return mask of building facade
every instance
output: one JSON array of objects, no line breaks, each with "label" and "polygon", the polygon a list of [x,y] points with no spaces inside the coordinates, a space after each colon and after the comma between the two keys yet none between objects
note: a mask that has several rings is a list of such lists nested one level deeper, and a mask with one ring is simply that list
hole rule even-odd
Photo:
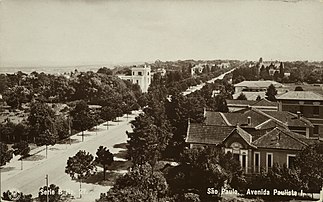
[{"label": "building facade", "polygon": [[323,140],[323,96],[319,94],[309,91],[290,91],[278,96],[277,97],[279,111],[288,111],[294,113],[299,113],[300,115],[306,117],[314,125],[313,134],[310,138],[315,138]]},{"label": "building facade", "polygon": [[131,75],[118,75],[119,78],[130,81],[131,82],[139,85],[143,93],[148,92],[149,85],[151,84],[151,67],[145,64],[144,66],[135,66],[131,68]]},{"label": "building facade", "polygon": [[[245,173],[259,173],[262,167],[267,171],[273,167],[274,163],[285,164],[290,168],[292,167],[296,154],[309,145],[319,141],[308,138],[312,132],[313,125],[307,120],[289,112],[269,111],[261,111],[257,109],[250,109],[245,111],[233,113],[205,112],[205,121],[202,123],[189,123],[186,139],[186,143],[188,143],[190,148],[205,146],[210,146],[221,147],[225,153],[231,152],[235,158],[239,161]],[[295,128],[301,129],[302,134],[296,132]]]}]

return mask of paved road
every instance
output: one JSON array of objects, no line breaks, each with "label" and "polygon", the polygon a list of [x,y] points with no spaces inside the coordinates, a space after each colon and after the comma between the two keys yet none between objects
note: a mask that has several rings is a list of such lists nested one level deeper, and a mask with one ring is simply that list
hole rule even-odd
[{"label": "paved road", "polygon": [[[203,83],[195,86],[193,86],[189,88],[184,92],[183,93],[184,97],[185,96],[197,90],[203,89],[201,88],[206,85],[204,84],[206,83]],[[208,83],[212,83],[216,80],[219,79],[223,79],[225,75],[232,72],[232,71],[236,68],[232,69],[231,70],[220,75],[219,76],[212,79],[206,82]]]},{"label": "paved road", "polygon": [[[68,157],[75,155],[80,150],[86,150],[94,155],[98,147],[102,145],[107,146],[112,152],[116,153],[119,149],[112,148],[114,144],[126,142],[127,138],[125,131],[131,131],[131,126],[129,123],[130,120],[134,119],[135,115],[131,115],[128,122],[126,118],[121,118],[122,122],[113,122],[114,126],[110,126],[108,131],[104,125],[98,126],[97,135],[95,131],[85,132],[86,136],[84,142],[75,143],[71,145],[64,145],[60,144],[50,147],[48,158],[37,161],[24,161],[24,169],[20,171],[20,162],[14,160],[13,162],[6,165],[3,170],[2,177],[2,192],[11,189],[16,189],[25,193],[30,193],[34,196],[38,196],[38,190],[40,187],[45,185],[45,177],[47,173],[49,176],[49,184],[55,184],[60,186],[58,187],[74,192],[77,197],[78,195],[79,191],[79,183],[72,181],[69,176],[65,173],[65,168]],[[86,194],[82,197],[85,202],[89,196],[92,202],[95,198],[99,198],[99,193],[94,198],[90,196],[95,192],[106,192],[109,188],[91,184],[84,184],[83,187]],[[73,136],[72,139],[81,140],[81,136]],[[42,156],[46,155],[44,150],[37,155]],[[7,169],[11,170],[6,172]]]}]

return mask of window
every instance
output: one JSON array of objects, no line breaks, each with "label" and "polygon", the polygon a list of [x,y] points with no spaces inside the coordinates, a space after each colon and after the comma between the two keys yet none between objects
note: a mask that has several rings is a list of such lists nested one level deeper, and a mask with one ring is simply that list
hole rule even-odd
[{"label": "window", "polygon": [[138,72],[138,75],[141,76],[142,76],[142,72]]},{"label": "window", "polygon": [[287,167],[289,168],[293,168],[294,166],[294,164],[296,156],[295,154],[287,154]]},{"label": "window", "polygon": [[136,80],[137,84],[139,84],[139,80]]},{"label": "window", "polygon": [[267,170],[268,172],[269,169],[270,168],[273,166],[273,153],[267,153],[266,163],[268,164],[266,164]]},{"label": "window", "polygon": [[131,72],[133,73],[134,76],[135,74],[135,72]]},{"label": "window", "polygon": [[313,116],[315,117],[319,117],[319,107],[318,106],[314,106],[313,109]]},{"label": "window", "polygon": [[254,155],[254,171],[255,173],[259,173],[260,171],[260,153],[259,152],[255,152]]},{"label": "window", "polygon": [[147,72],[147,75],[149,75],[149,72]]},{"label": "window", "polygon": [[319,126],[318,125],[314,125],[314,127],[313,134],[317,136],[319,133]]}]

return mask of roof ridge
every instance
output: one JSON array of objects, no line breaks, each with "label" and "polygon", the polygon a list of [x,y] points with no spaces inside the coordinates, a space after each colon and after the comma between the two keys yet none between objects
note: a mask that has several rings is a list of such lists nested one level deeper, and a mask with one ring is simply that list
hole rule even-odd
[{"label": "roof ridge", "polygon": [[285,126],[285,125],[286,124],[281,121],[270,115],[269,115],[262,111],[255,108],[251,108],[251,110],[253,110],[257,113],[261,114],[267,117],[268,118],[269,118]]},{"label": "roof ridge", "polygon": [[251,135],[246,131],[241,128],[241,127],[238,126],[234,128],[229,134],[222,142],[225,142],[231,134],[235,131],[237,131],[237,132],[242,139],[249,145],[252,147],[256,147],[256,146],[252,144],[252,139],[251,137],[251,141],[250,142],[245,139],[239,132],[239,130],[241,130],[245,132],[251,136],[252,137],[252,135]]},{"label": "roof ridge", "polygon": [[222,118],[226,123],[228,126],[232,126],[232,125],[227,119],[222,112],[219,112],[219,113]]},{"label": "roof ridge", "polygon": [[256,126],[255,125],[255,129],[257,129],[263,125],[273,120],[271,119],[269,119],[265,121]]},{"label": "roof ridge", "polygon": [[[252,141],[252,135],[248,133],[248,132],[244,130],[239,126],[237,126],[237,131],[238,131],[240,136],[247,142],[250,144]],[[240,133],[240,131],[243,133],[245,133],[249,136],[251,141],[250,142],[246,140],[245,139]]]}]

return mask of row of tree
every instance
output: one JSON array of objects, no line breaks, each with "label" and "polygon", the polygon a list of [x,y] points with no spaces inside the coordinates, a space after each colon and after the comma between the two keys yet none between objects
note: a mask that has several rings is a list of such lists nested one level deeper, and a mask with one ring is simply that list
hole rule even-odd
[{"label": "row of tree", "polygon": [[111,97],[116,99],[134,102],[141,93],[140,87],[136,84],[126,81],[124,81],[115,76],[112,76],[107,73],[100,71],[96,73],[90,71],[86,72],[77,72],[69,76],[65,75],[56,75],[33,72],[28,75],[24,73],[20,72],[13,74],[1,74],[0,77],[1,94],[3,94],[3,98],[9,106],[15,109],[21,108],[23,103],[27,103],[35,99],[45,102],[67,103],[71,101],[82,100],[92,104],[103,104],[108,105],[116,103],[116,100],[111,99]]}]

